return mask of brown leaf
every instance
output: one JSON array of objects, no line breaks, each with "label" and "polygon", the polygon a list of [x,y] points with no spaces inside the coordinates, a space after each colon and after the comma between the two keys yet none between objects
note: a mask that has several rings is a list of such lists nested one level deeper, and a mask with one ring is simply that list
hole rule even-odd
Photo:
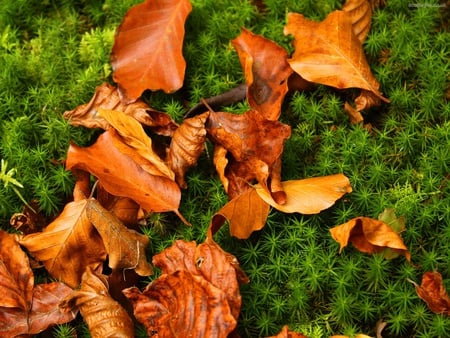
[{"label": "brown leaf", "polygon": [[450,317],[450,299],[443,283],[441,273],[437,272],[426,272],[423,274],[422,281],[420,286],[414,283],[416,291],[418,295],[422,300],[426,302],[430,310],[435,313],[440,314],[444,314]]},{"label": "brown leaf", "polygon": [[255,186],[256,191],[261,198],[272,206],[280,211],[288,213],[298,212],[304,214],[315,214],[333,205],[337,199],[341,198],[344,194],[352,192],[352,188],[348,179],[344,174],[336,174],[322,177],[316,177],[299,180],[285,181],[281,183],[286,194],[286,200],[285,204],[281,205],[275,202],[267,192],[258,185]]},{"label": "brown leaf", "polygon": [[15,229],[19,231],[24,234],[27,234],[39,231],[46,226],[46,219],[44,215],[40,212],[36,212],[35,210],[39,210],[39,204],[37,200],[32,200],[29,205],[24,205],[22,213],[15,213],[10,219],[10,225]]},{"label": "brown leaf", "polygon": [[141,100],[137,100],[133,103],[127,104],[121,101],[117,88],[107,83],[104,83],[97,87],[94,95],[91,100],[87,103],[79,106],[73,110],[67,111],[63,115],[65,119],[69,120],[70,124],[76,126],[83,126],[89,128],[100,128],[107,130],[110,126],[106,120],[98,115],[98,109],[119,111],[131,116],[141,123],[151,128],[155,133],[167,136],[171,136],[178,126],[170,117],[168,114],[154,110]]},{"label": "brown leaf", "polygon": [[347,102],[346,101],[344,105],[344,109],[348,114],[350,119],[350,123],[353,124],[358,124],[364,121],[364,119],[361,113],[361,112],[354,108]]},{"label": "brown leaf", "polygon": [[344,11],[332,11],[323,22],[317,22],[306,19],[302,14],[288,13],[288,21],[283,33],[295,35],[294,41],[295,51],[292,58],[288,60],[293,70],[309,81],[331,86],[341,89],[346,88],[355,88],[366,89],[385,102],[390,102],[379,93],[379,83],[372,74],[360,42],[353,32],[352,22]]},{"label": "brown leaf", "polygon": [[357,217],[345,223],[330,229],[331,235],[340,245],[340,252],[350,241],[359,251],[367,253],[381,253],[387,249],[401,255],[404,255],[409,262],[410,260],[410,254],[402,239],[392,228],[382,221],[366,217]]},{"label": "brown leaf", "polygon": [[118,218],[104,208],[94,199],[89,199],[86,209],[87,218],[91,221],[102,238],[104,245],[109,257],[109,267],[114,270],[130,269],[134,269],[136,273],[142,276],[147,276],[153,273],[151,265],[147,262],[145,250],[149,243],[149,237],[127,228],[122,224]]},{"label": "brown leaf", "polygon": [[355,99],[356,109],[358,111],[363,111],[369,109],[369,108],[378,106],[382,103],[381,102],[380,98],[372,92],[370,91],[365,90],[361,90],[361,92],[359,96]]},{"label": "brown leaf", "polygon": [[241,34],[235,39],[232,42],[238,53],[240,59],[241,65],[244,70],[247,87],[247,99],[251,107],[269,120],[278,120],[281,110],[281,105],[288,90],[288,78],[293,72],[287,61],[288,56],[286,50],[278,45],[274,42],[247,30],[243,29]]},{"label": "brown leaf", "polygon": [[135,101],[145,89],[155,90],[163,89],[167,94],[182,87],[186,64],[182,54],[185,21],[192,8],[189,0],[147,0],[131,8],[124,17],[116,33],[115,41],[111,55],[111,62],[113,69],[113,78],[118,84],[120,92],[125,101]]},{"label": "brown leaf", "polygon": [[210,224],[213,234],[223,225],[226,220],[229,222],[229,230],[231,235],[240,239],[246,239],[250,236],[252,232],[262,229],[266,222],[271,206],[262,199],[254,188],[251,188],[234,198],[218,211],[213,217]]},{"label": "brown leaf", "polygon": [[112,131],[107,131],[100,135],[95,144],[89,147],[83,148],[77,146],[73,144],[70,145],[66,162],[66,169],[82,169],[89,172],[98,178],[103,187],[110,193],[117,196],[127,197],[132,199],[148,212],[152,211],[159,212],[172,211],[177,212],[181,197],[181,193],[177,184],[168,178],[161,176],[150,175],[128,155],[124,154],[115,146],[114,138]]},{"label": "brown leaf", "polygon": [[72,312],[64,314],[56,307],[60,299],[73,290],[61,282],[57,282],[46,284],[41,284],[34,286],[34,277],[29,264],[28,258],[19,245],[15,237],[3,231],[0,231],[0,291],[2,296],[0,299],[0,336],[5,337],[14,337],[26,334],[37,334],[52,325],[65,323],[74,319],[77,314]]},{"label": "brown leaf", "polygon": [[353,31],[356,36],[361,43],[362,44],[365,40],[369,31],[370,31],[372,12],[372,8],[371,3],[367,0],[347,0],[341,10],[347,13],[352,23]]},{"label": "brown leaf", "polygon": [[184,178],[186,171],[197,163],[198,158],[205,148],[206,134],[205,124],[209,114],[208,112],[191,118],[185,119],[180,127],[174,132],[167,156],[167,164],[175,173],[175,177],[176,181],[182,189],[188,188]]},{"label": "brown leaf", "polygon": [[108,292],[108,282],[105,275],[96,275],[91,269],[87,269],[83,276],[80,290],[74,291],[62,300],[58,307],[66,311],[71,311],[79,309],[84,320],[87,324],[92,338],[118,337],[123,338],[130,338],[134,337],[134,330],[133,323],[125,310],[114,300],[110,296]]},{"label": "brown leaf", "polygon": [[284,325],[282,329],[277,335],[268,337],[266,338],[307,338],[309,337],[305,336],[302,334],[291,331],[289,329],[287,325]]},{"label": "brown leaf", "polygon": [[80,200],[80,201],[68,203],[60,215],[40,233],[36,233],[28,235],[21,239],[20,244],[26,247],[33,257],[43,262],[46,269],[54,279],[61,280],[73,288],[77,287],[81,280],[81,276],[88,266],[95,270],[101,267],[106,258],[106,252],[101,238],[98,233],[92,225],[86,214],[88,200]]},{"label": "brown leaf", "polygon": [[227,167],[229,162],[227,158],[227,154],[228,152],[226,148],[219,144],[214,145],[213,161],[214,165],[219,176],[220,181],[221,181],[225,191],[226,192],[228,193],[229,182],[228,179],[225,174],[226,168]]}]

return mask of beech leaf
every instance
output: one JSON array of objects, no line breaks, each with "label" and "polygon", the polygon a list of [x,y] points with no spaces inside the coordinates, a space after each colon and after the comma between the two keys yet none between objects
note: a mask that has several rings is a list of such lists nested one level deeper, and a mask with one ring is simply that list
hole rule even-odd
[{"label": "beech leaf", "polygon": [[340,252],[350,241],[359,251],[367,253],[382,253],[388,249],[400,255],[404,255],[407,260],[410,261],[411,257],[409,252],[402,239],[391,227],[382,221],[366,217],[357,217],[345,223],[330,229],[331,235],[340,245]]},{"label": "beech leaf", "polygon": [[115,40],[111,55],[111,62],[113,69],[113,79],[118,83],[119,89],[125,101],[135,101],[145,89],[155,90],[163,90],[167,93],[173,92],[182,87],[186,64],[182,54],[185,21],[192,8],[189,0],[147,0],[131,8],[124,17],[116,33]]},{"label": "beech leaf", "polygon": [[443,283],[441,273],[437,272],[426,272],[423,274],[422,281],[420,286],[414,283],[416,291],[419,297],[424,301],[425,301],[431,311],[438,314],[444,314],[450,317],[450,299]]},{"label": "beech leaf", "polygon": [[342,11],[346,12],[351,20],[353,31],[355,35],[362,44],[366,39],[367,35],[370,30],[371,23],[372,9],[371,3],[367,0],[347,0],[342,8]]},{"label": "beech leaf", "polygon": [[352,192],[352,188],[348,179],[344,174],[336,174],[322,177],[316,177],[299,180],[294,180],[281,182],[286,196],[286,201],[282,205],[275,202],[265,189],[258,185],[255,186],[256,191],[260,197],[267,203],[278,210],[283,212],[290,213],[296,212],[304,214],[316,214],[323,210],[328,208],[334,204],[337,199],[341,198],[344,194]]},{"label": "beech leaf", "polygon": [[332,11],[323,22],[317,22],[306,19],[303,15],[295,13],[288,13],[288,22],[284,29],[284,33],[294,35],[295,52],[288,61],[294,71],[307,80],[341,89],[346,88],[358,88],[367,90],[383,101],[390,102],[379,93],[379,83],[372,74],[360,42],[353,32],[352,23],[347,13],[343,11]]}]

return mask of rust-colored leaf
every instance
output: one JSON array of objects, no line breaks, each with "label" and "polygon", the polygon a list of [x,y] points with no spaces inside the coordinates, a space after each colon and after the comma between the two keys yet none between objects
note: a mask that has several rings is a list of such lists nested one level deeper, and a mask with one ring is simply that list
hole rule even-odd
[{"label": "rust-colored leaf", "polygon": [[235,237],[242,239],[246,239],[255,231],[262,229],[266,222],[271,206],[262,199],[254,188],[250,188],[230,201],[214,215],[211,221],[210,228],[212,228],[214,233],[228,220],[230,234]]},{"label": "rust-colored leaf", "polygon": [[268,337],[266,338],[307,338],[309,337],[302,335],[304,334],[297,333],[289,330],[289,328],[286,324],[282,329],[277,335]]},{"label": "rust-colored leaf", "polygon": [[372,8],[371,3],[367,0],[347,0],[342,8],[343,11],[347,13],[351,21],[354,33],[358,39],[362,44],[365,40],[369,31],[370,31],[372,12]]},{"label": "rust-colored leaf", "polygon": [[110,193],[117,196],[128,197],[135,201],[144,209],[149,212],[152,211],[158,212],[173,211],[178,213],[178,208],[181,197],[181,193],[177,184],[167,177],[150,175],[128,155],[122,153],[115,145],[112,130],[109,130],[100,135],[95,144],[89,147],[83,148],[77,146],[73,144],[70,145],[66,162],[67,169],[82,169],[89,172],[98,178],[103,187]]},{"label": "rust-colored leaf", "polygon": [[125,101],[135,101],[145,89],[155,90],[164,90],[167,94],[182,87],[186,64],[182,54],[185,21],[192,8],[189,0],[148,0],[131,8],[124,17],[117,31],[111,55],[111,62],[113,69],[113,78],[118,84],[120,92]]},{"label": "rust-colored leaf", "polygon": [[157,111],[148,106],[144,101],[140,100],[128,104],[121,101],[117,88],[107,83],[104,83],[97,87],[92,98],[88,103],[81,105],[70,111],[66,111],[63,115],[65,119],[69,120],[70,124],[76,126],[83,126],[89,128],[100,128],[107,130],[110,126],[106,120],[98,115],[98,109],[119,111],[131,116],[141,123],[151,128],[155,133],[167,136],[171,136],[178,126],[170,117],[168,114]]},{"label": "rust-colored leaf", "polygon": [[220,181],[221,181],[225,191],[226,192],[228,193],[228,189],[229,183],[228,179],[225,174],[226,167],[228,166],[229,161],[227,158],[227,154],[228,152],[226,148],[219,144],[214,145],[213,161],[214,165],[218,174]]},{"label": "rust-colored leaf", "polygon": [[185,119],[180,127],[174,132],[167,156],[167,161],[168,165],[175,173],[175,178],[180,187],[186,189],[187,185],[184,178],[186,171],[197,163],[198,158],[205,148],[206,134],[205,124],[209,114],[208,112],[191,118]]},{"label": "rust-colored leaf", "polygon": [[410,260],[410,254],[401,237],[388,225],[382,221],[366,217],[357,217],[345,223],[330,229],[331,235],[340,245],[340,252],[350,241],[359,251],[367,253],[381,253],[387,249],[400,255],[404,255],[409,262]]},{"label": "rust-colored leaf", "polygon": [[101,236],[107,252],[108,256],[109,267],[114,270],[130,269],[134,269],[136,273],[142,276],[147,276],[153,273],[151,265],[147,262],[145,250],[149,243],[149,238],[146,236],[128,228],[123,225],[118,218],[104,208],[94,199],[89,199],[86,209],[87,216]]},{"label": "rust-colored leaf", "polygon": [[420,286],[414,283],[416,291],[419,297],[424,301],[425,301],[431,311],[438,314],[444,314],[450,317],[450,299],[443,283],[441,273],[437,272],[426,272],[423,274],[422,281]]},{"label": "rust-colored leaf", "polygon": [[298,212],[304,214],[315,214],[333,205],[337,199],[341,198],[343,195],[352,191],[350,183],[347,177],[342,174],[337,174],[321,177],[316,177],[299,180],[285,181],[281,183],[286,194],[286,201],[283,205],[276,203],[268,193],[258,185],[255,186],[256,191],[261,198],[275,208],[283,212],[289,213]]},{"label": "rust-colored leaf", "polygon": [[347,102],[346,101],[344,105],[344,109],[348,114],[350,119],[350,123],[353,124],[358,124],[364,121],[364,119],[361,113],[361,112],[354,108]]},{"label": "rust-colored leaf", "polygon": [[42,262],[47,270],[53,278],[61,280],[73,288],[77,287],[81,280],[81,276],[88,266],[92,267],[94,270],[100,268],[106,258],[106,252],[101,238],[98,233],[92,225],[86,214],[86,209],[88,204],[88,200],[80,200],[80,201],[68,203],[60,215],[41,232],[28,235],[21,239],[20,244],[26,247],[33,257]]},{"label": "rust-colored leaf", "polygon": [[62,313],[57,307],[59,300],[72,291],[69,287],[62,283],[58,282],[34,285],[34,277],[27,257],[20,247],[14,235],[12,235],[0,230],[0,291],[2,296],[0,298],[0,336],[5,337],[14,337],[27,334],[37,334],[52,325],[65,323],[74,319],[77,312],[66,313]]},{"label": "rust-colored leaf", "polygon": [[379,93],[379,83],[372,74],[366,59],[360,42],[353,32],[352,22],[344,11],[332,11],[323,22],[317,22],[306,19],[303,15],[295,13],[288,13],[288,21],[283,33],[295,35],[294,41],[295,51],[292,58],[288,60],[293,70],[309,81],[331,86],[341,89],[346,88],[358,88],[368,90],[384,102],[390,102]]},{"label": "rust-colored leaf", "polygon": [[251,107],[269,120],[278,120],[281,110],[281,105],[288,90],[288,78],[293,72],[287,61],[288,56],[286,50],[278,45],[274,42],[247,30],[243,29],[241,34],[235,39],[232,42],[238,53],[240,59],[241,65],[244,70],[247,87],[247,99]]},{"label": "rust-colored leaf", "polygon": [[63,299],[58,306],[65,311],[71,311],[79,309],[84,320],[87,324],[92,338],[102,338],[111,337],[130,338],[134,337],[133,323],[125,310],[114,300],[110,296],[108,292],[108,282],[106,276],[102,275],[97,275],[88,268],[82,277],[81,289],[73,292]]}]

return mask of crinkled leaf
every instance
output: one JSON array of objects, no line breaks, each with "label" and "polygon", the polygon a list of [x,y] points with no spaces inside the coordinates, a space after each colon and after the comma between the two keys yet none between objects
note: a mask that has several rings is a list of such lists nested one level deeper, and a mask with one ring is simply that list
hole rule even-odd
[{"label": "crinkled leaf", "polygon": [[423,274],[422,281],[420,286],[414,283],[416,291],[418,295],[422,300],[426,302],[430,310],[434,312],[434,313],[443,314],[450,316],[450,299],[443,283],[441,273],[437,272],[426,272]]},{"label": "crinkled leaf", "polygon": [[278,120],[281,110],[281,105],[288,90],[288,78],[293,72],[287,61],[288,56],[286,50],[278,45],[274,42],[259,35],[254,34],[244,28],[241,34],[235,39],[232,42],[238,53],[240,59],[241,65],[244,70],[247,87],[247,99],[251,107],[269,120]]},{"label": "crinkled leaf", "polygon": [[255,186],[257,193],[264,201],[280,211],[288,213],[298,212],[304,214],[316,214],[325,209],[331,206],[346,193],[350,193],[352,189],[348,178],[342,174],[337,174],[321,177],[316,177],[299,180],[294,180],[281,182],[287,199],[283,205],[276,203],[268,193],[258,185]]},{"label": "crinkled leaf", "polygon": [[61,280],[73,288],[77,287],[81,280],[81,276],[88,266],[95,270],[101,266],[106,258],[106,252],[101,238],[98,233],[92,225],[86,214],[86,208],[88,204],[88,200],[82,200],[68,203],[60,215],[40,233],[36,233],[25,236],[20,242],[36,259],[43,262],[46,269],[54,279]]},{"label": "crinkled leaf", "polygon": [[135,101],[145,89],[155,90],[163,90],[167,93],[173,92],[181,87],[183,82],[186,64],[182,54],[185,21],[191,10],[190,0],[147,0],[131,8],[124,17],[117,31],[111,55],[111,62],[113,69],[113,78],[118,84],[120,92],[126,101]]},{"label": "crinkled leaf", "polygon": [[358,39],[362,44],[365,40],[370,29],[371,24],[372,10],[369,0],[347,0],[341,10],[347,13],[351,21],[354,33]]},{"label": "crinkled leaf", "polygon": [[330,229],[331,235],[340,245],[340,252],[350,241],[359,251],[367,253],[381,253],[387,249],[401,255],[404,255],[409,262],[410,260],[410,254],[401,237],[388,225],[382,221],[366,217],[357,217],[345,223]]}]

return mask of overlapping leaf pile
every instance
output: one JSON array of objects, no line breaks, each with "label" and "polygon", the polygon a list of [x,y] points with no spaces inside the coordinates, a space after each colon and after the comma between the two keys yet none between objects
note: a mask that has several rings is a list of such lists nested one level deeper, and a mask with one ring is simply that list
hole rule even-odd
[{"label": "overlapping leaf pile", "polygon": [[[209,109],[178,124],[166,114],[153,109],[140,97],[145,90],[175,91],[182,86],[186,64],[182,55],[185,20],[191,10],[189,0],[158,1],[146,1],[129,10],[118,30],[111,56],[116,86],[105,83],[98,86],[91,101],[63,114],[72,125],[103,130],[93,144],[87,147],[70,144],[65,165],[77,178],[73,201],[67,204],[59,216],[40,232],[26,234],[17,243],[11,235],[1,233],[2,284],[3,295],[0,332],[12,336],[37,333],[50,325],[70,321],[79,309],[95,338],[110,332],[126,337],[133,336],[132,320],[122,306],[109,295],[109,288],[116,286],[112,276],[121,276],[125,270],[133,270],[138,276],[150,276],[153,271],[145,252],[150,239],[131,228],[153,212],[175,212],[185,224],[190,224],[180,213],[181,189],[189,189],[185,176],[189,168],[195,165],[208,140],[214,144],[213,160],[218,175],[230,200],[212,218],[206,241],[198,245],[194,242],[176,241],[172,246],[152,258],[153,262],[163,273],[142,291],[131,285],[122,291],[132,303],[136,319],[145,325],[148,334],[163,337],[183,336],[224,337],[235,333],[241,305],[239,285],[248,282],[235,257],[221,249],[212,237],[227,220],[232,235],[243,240],[264,227],[271,207],[286,213],[314,214],[332,206],[343,195],[352,191],[348,178],[342,174],[286,181],[282,181],[282,157],[284,145],[291,133],[290,126],[279,121],[283,101],[289,89],[289,79],[296,75],[305,83],[317,83],[341,89],[358,88],[362,91],[353,109],[348,103],[346,108],[354,114],[388,100],[382,96],[378,82],[370,71],[361,46],[370,28],[370,7],[367,1],[347,2],[342,11],[333,11],[323,22],[315,22],[295,13],[289,13],[285,33],[294,36],[295,51],[291,56],[276,43],[245,29],[233,42],[245,76],[246,99],[251,109],[242,114],[219,112]],[[410,261],[410,255],[399,234],[405,225],[389,212],[377,220],[366,217],[358,217],[332,229],[331,235],[344,247],[350,242],[362,252],[381,253],[388,259],[402,254]],[[416,290],[435,312],[448,313],[448,298],[440,285],[431,289],[428,279]],[[51,277],[61,282],[33,286],[33,276],[27,258],[18,243],[43,265]],[[275,337],[303,337],[285,328]],[[48,322],[36,322],[35,317],[42,312],[48,314]],[[154,134],[170,137],[167,144],[149,136]],[[113,273],[109,276],[102,274],[106,260]],[[95,188],[90,184],[93,178],[96,182]]]}]

